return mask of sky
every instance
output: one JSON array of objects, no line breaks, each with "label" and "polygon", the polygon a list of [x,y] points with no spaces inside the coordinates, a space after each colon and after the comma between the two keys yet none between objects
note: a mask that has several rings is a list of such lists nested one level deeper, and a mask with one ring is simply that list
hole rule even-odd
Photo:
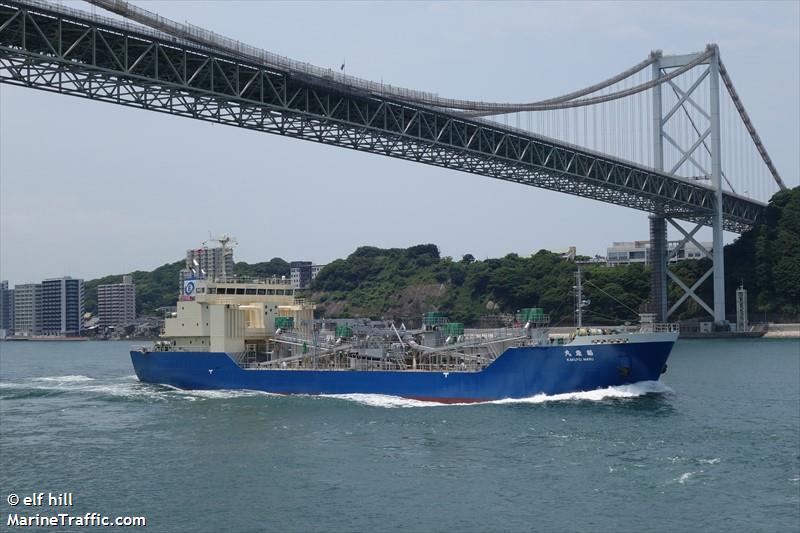
[{"label": "sky", "polygon": [[[277,136],[72,97],[0,84],[0,278],[18,284],[65,275],[87,279],[153,268],[180,259],[212,234],[228,233],[238,238],[235,259],[253,262],[279,257],[323,264],[351,253],[357,246],[405,247],[420,243],[437,243],[442,254],[458,258],[469,253],[480,259],[576,246],[580,254],[603,254],[612,241],[648,239],[648,214],[586,199],[449,170]],[[800,169],[800,2],[627,3],[293,2],[140,1],[136,4],[178,21],[187,21],[288,57],[336,70],[344,60],[348,74],[447,96],[492,101],[533,101],[560,95],[607,78],[642,60],[655,48],[670,54],[703,50],[707,42],[716,42],[740,95],[773,160],[789,186],[797,186]],[[105,14],[102,10],[80,2],[61,2],[72,7]],[[700,240],[712,240],[705,229]]]}]

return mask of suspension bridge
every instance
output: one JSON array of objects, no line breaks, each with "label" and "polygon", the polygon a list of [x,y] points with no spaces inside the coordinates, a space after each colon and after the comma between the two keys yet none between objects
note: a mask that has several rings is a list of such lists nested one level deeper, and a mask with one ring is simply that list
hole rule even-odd
[{"label": "suspension bridge", "polygon": [[[121,0],[86,0],[118,16],[103,16],[40,0],[0,0],[0,82],[323,143],[452,169],[589,198],[650,213],[652,285],[650,307],[664,321],[688,298],[692,298],[720,324],[725,322],[723,230],[741,233],[759,221],[772,194],[785,186],[737,92],[715,44],[687,55],[665,55],[656,50],[631,68],[589,87],[543,101],[510,103],[457,99],[371,81],[283,57],[190,24],[175,22]],[[690,241],[712,260],[712,267],[690,286],[668,268],[669,258]],[[714,300],[710,306],[697,295],[697,288],[713,275]],[[703,225],[713,228],[713,246],[709,251],[693,237]],[[680,245],[670,250],[667,244],[668,223],[684,235]],[[683,289],[683,296],[670,306],[667,298],[668,279]]]}]

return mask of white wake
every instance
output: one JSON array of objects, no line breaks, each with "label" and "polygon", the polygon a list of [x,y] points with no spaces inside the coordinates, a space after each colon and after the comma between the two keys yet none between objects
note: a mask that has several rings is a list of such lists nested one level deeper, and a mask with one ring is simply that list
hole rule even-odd
[{"label": "white wake", "polygon": [[644,396],[650,394],[662,394],[672,392],[671,388],[658,381],[645,381],[637,383],[588,391],[551,395],[541,394],[526,398],[515,399],[511,398],[477,403],[444,403],[409,399],[393,396],[374,394],[351,394],[323,395],[322,397],[353,401],[367,406],[387,408],[438,407],[459,406],[468,406],[492,404],[502,405],[509,404],[538,404],[550,402],[581,401],[597,402],[615,398],[632,398]]},{"label": "white wake", "polygon": [[65,383],[77,383],[91,381],[95,379],[90,377],[82,375],[64,375],[66,376],[61,376],[43,377],[33,378],[32,381],[46,382]]},{"label": "white wake", "polygon": [[[0,390],[24,390],[47,391],[161,401],[178,399],[187,401],[232,399],[245,397],[272,396],[283,396],[260,391],[248,390],[185,390],[163,385],[142,384],[134,375],[108,379],[93,378],[82,375],[57,376],[30,378],[25,382],[0,382]],[[375,394],[343,394],[312,396],[314,398],[330,398],[354,402],[371,407],[392,408],[467,406],[494,404],[498,405],[517,404],[539,404],[551,402],[574,402],[579,401],[596,402],[617,398],[633,398],[651,394],[661,394],[673,391],[669,387],[658,381],[646,381],[637,383],[588,391],[552,395],[540,394],[527,398],[498,400],[473,403],[445,403],[415,400],[394,396]]]}]

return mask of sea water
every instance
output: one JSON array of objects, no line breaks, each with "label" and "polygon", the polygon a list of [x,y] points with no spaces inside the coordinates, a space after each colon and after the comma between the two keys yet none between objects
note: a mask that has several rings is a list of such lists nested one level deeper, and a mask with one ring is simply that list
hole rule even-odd
[{"label": "sea water", "polygon": [[[663,380],[595,391],[470,405],[442,405],[382,396],[286,397],[246,391],[183,391],[136,381],[125,342],[3,342],[0,349],[0,530],[9,530],[9,516],[97,513],[106,517],[145,516],[149,532],[290,531],[797,531],[800,527],[800,340],[688,340],[677,342]],[[72,506],[9,504],[9,495],[28,496],[71,493]]]}]

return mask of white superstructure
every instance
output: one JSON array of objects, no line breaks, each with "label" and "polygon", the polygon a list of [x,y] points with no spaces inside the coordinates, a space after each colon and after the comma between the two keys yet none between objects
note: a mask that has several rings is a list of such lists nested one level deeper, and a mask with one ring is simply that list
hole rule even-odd
[{"label": "white superstructure", "polygon": [[190,280],[184,281],[182,296],[173,315],[166,318],[164,336],[169,339],[171,349],[181,351],[206,351],[236,353],[246,351],[265,351],[267,342],[283,324],[291,324],[292,328],[302,331],[307,328],[313,319],[314,306],[294,297],[291,281],[283,278],[272,278],[263,280],[240,280],[232,281]]}]

